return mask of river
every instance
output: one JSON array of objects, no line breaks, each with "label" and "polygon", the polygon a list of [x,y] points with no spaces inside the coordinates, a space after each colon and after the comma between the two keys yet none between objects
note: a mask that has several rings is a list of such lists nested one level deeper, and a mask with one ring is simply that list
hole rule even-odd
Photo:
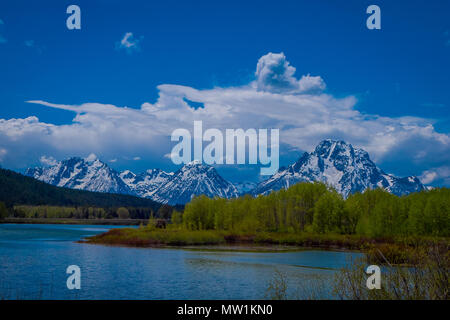
[{"label": "river", "polygon": [[[306,298],[311,291],[319,291],[322,296],[329,297],[333,273],[354,258],[358,257],[360,253],[317,250],[308,250],[272,252],[252,252],[232,250],[219,251],[210,249],[197,250],[164,248],[140,248],[118,247],[77,243],[76,241],[88,236],[98,234],[116,226],[21,224],[0,224],[0,299],[264,299],[270,282],[276,274],[283,274],[288,285],[288,296],[292,298]],[[68,290],[66,283],[67,278],[66,269],[70,265],[78,265],[81,271],[81,290]]]}]

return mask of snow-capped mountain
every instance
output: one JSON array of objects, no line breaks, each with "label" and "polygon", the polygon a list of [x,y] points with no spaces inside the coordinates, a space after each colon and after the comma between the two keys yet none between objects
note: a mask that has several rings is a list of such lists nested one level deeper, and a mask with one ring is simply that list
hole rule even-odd
[{"label": "snow-capped mountain", "polygon": [[310,153],[306,153],[296,162],[287,168],[281,169],[267,180],[262,182],[257,185],[252,182],[245,182],[233,184],[221,177],[213,167],[196,161],[188,163],[174,173],[168,173],[158,169],[153,169],[136,174],[128,170],[119,173],[93,155],[85,159],[76,157],[61,161],[49,167],[40,167],[28,169],[25,174],[53,185],[70,188],[101,192],[130,194],[169,204],[184,204],[190,201],[193,196],[203,194],[209,197],[215,197],[232,198],[247,193],[254,195],[265,194],[304,181],[310,182],[319,181],[329,184],[345,197],[354,192],[381,187],[394,194],[401,195],[423,190],[424,186],[416,176],[399,178],[384,172],[371,161],[367,152],[342,141],[324,140]]},{"label": "snow-capped mountain", "polygon": [[159,169],[149,169],[142,173],[136,174],[128,170],[122,171],[119,175],[120,177],[135,194],[141,197],[147,198],[151,198],[155,192],[160,186],[169,181],[169,179],[173,176],[172,172],[168,173]]},{"label": "snow-capped mountain", "polygon": [[124,182],[119,176],[117,172],[101,161],[93,154],[86,158],[75,157],[61,161],[49,167],[42,167],[30,168],[26,170],[25,174],[34,178],[56,186],[92,191],[111,193],[133,194],[133,192]]},{"label": "snow-capped mountain", "polygon": [[278,190],[282,188],[287,188],[296,183],[304,181],[310,182],[319,181],[326,183],[332,186],[341,194],[345,197],[352,193],[359,191],[361,192],[369,188],[373,189],[381,187],[394,194],[401,195],[423,190],[425,188],[417,177],[412,177],[400,178],[385,173],[380,169],[371,161],[368,153],[361,149],[353,148],[353,146],[342,141],[336,141],[328,139],[323,141],[310,153],[304,153],[302,157],[296,162],[287,168],[281,169],[267,180],[260,183],[252,192],[253,195],[266,194],[274,190]]},{"label": "snow-capped mountain", "polygon": [[162,203],[175,204],[186,204],[195,195],[205,194],[209,197],[222,197],[229,198],[238,196],[238,192],[235,186],[221,177],[213,167],[194,161],[184,166],[175,173],[168,173],[158,169],[152,169],[136,174],[127,169],[119,173],[92,155],[85,159],[76,157],[61,161],[49,167],[39,167],[26,169],[25,174],[41,181],[58,186],[76,189],[101,192],[130,194],[154,200]]},{"label": "snow-capped mountain", "polygon": [[152,196],[152,199],[163,203],[174,204],[184,204],[190,201],[193,196],[203,194],[209,197],[215,197],[230,198],[238,196],[238,192],[235,186],[221,177],[213,167],[208,165],[203,164],[198,161],[192,161],[174,173],[168,182],[161,185]]}]

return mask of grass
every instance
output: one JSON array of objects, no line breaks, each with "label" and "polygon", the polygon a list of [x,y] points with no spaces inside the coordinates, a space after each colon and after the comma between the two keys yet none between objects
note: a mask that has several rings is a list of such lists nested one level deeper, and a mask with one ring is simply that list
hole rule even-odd
[{"label": "grass", "polygon": [[199,245],[214,245],[223,244],[226,242],[222,234],[214,231],[190,231],[175,229],[155,229],[144,227],[137,229],[128,228],[120,229],[112,229],[102,234],[87,238],[85,242],[89,243],[100,244],[133,246],[141,247],[158,246],[176,246]]},{"label": "grass", "polygon": [[450,242],[448,238],[410,237],[382,238],[370,238],[365,236],[355,235],[327,234],[299,233],[264,232],[245,233],[241,232],[206,230],[190,231],[171,225],[166,229],[158,229],[152,226],[143,226],[136,228],[113,229],[101,234],[87,238],[84,242],[96,244],[119,245],[141,247],[170,246],[232,245],[236,245],[285,246],[362,251],[366,253],[369,261],[375,264],[391,264],[396,265],[407,264],[411,263],[411,256],[419,249],[436,245],[448,247]]},{"label": "grass", "polygon": [[288,282],[286,274],[276,270],[273,277],[268,284],[266,292],[266,298],[278,300],[293,299],[327,299],[358,300],[450,300],[450,294],[450,257],[448,246],[432,245],[427,248],[423,247],[412,249],[410,256],[409,267],[392,265],[381,269],[381,284],[378,290],[368,290],[367,285],[368,274],[366,273],[367,267],[370,263],[365,256],[352,260],[344,267],[333,274],[331,279],[319,277],[311,285],[301,282],[294,285]]}]

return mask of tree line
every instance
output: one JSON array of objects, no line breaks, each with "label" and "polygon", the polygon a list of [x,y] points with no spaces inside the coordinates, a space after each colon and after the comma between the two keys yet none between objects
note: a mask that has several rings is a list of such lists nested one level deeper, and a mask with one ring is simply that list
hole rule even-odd
[{"label": "tree line", "polygon": [[254,198],[248,195],[236,199],[210,198],[203,196],[195,197],[191,202],[187,204],[183,212],[174,211],[172,215],[172,222],[190,230],[228,230],[240,232],[257,232],[261,231],[278,232],[304,232],[350,234],[356,234],[374,237],[415,235],[422,236],[450,236],[450,189],[442,188],[414,193],[407,196],[398,197],[381,189],[367,190],[363,193],[356,193],[345,199],[332,188],[322,183],[315,183],[300,183],[292,186],[288,189],[284,189]]},{"label": "tree line", "polygon": [[144,207],[109,207],[105,208],[99,207],[82,207],[60,206],[38,205],[40,206],[26,205],[17,205],[8,210],[2,201],[0,204],[0,217],[4,218],[9,216],[19,218],[50,218],[83,219],[112,219],[116,218],[123,219],[148,219],[157,218],[168,219],[173,211],[172,207],[167,205],[163,205],[155,212],[152,208]]},{"label": "tree line", "polygon": [[47,205],[63,207],[99,207],[104,208],[135,207],[133,208],[143,207],[150,208],[156,211],[160,208],[161,204],[152,200],[129,195],[94,192],[65,188],[54,186],[20,174],[13,171],[0,168],[0,201],[4,202],[7,207],[11,208],[15,205]]}]

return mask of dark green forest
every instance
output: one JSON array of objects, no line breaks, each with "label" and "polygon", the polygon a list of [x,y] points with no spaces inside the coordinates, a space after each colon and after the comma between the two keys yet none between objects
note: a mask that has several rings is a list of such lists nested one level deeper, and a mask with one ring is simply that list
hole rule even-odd
[{"label": "dark green forest", "polygon": [[64,188],[53,186],[30,177],[25,176],[10,170],[0,169],[0,201],[5,203],[9,207],[19,204],[30,205],[76,206],[113,207],[127,206],[138,207],[148,207],[156,210],[160,207],[159,203],[154,201],[129,195],[94,192]]},{"label": "dark green forest", "polygon": [[228,200],[219,198],[211,199],[204,196],[197,197],[187,204],[183,213],[175,211],[172,216],[173,222],[189,230],[224,230],[249,233],[260,232],[290,232],[295,233],[308,232],[315,233],[356,234],[374,237],[407,236],[431,236],[448,237],[450,233],[450,189],[443,188],[420,192],[401,197],[393,195],[381,189],[371,190],[354,194],[345,199],[335,191],[322,183],[299,183],[286,190],[281,190],[268,195],[255,198],[248,196]]},{"label": "dark green forest", "polygon": [[124,206],[127,210],[130,218],[142,218],[147,219],[154,213],[160,212],[166,215],[171,212],[171,208],[161,208],[161,204],[151,200],[128,195],[103,193],[86,191],[57,187],[20,174],[10,170],[0,169],[0,202],[7,206],[0,206],[0,212],[3,212],[2,216],[7,216],[6,208],[16,216],[21,217],[55,217],[62,218],[66,217],[81,218],[96,217],[103,218],[118,217],[119,213],[118,209]]}]

